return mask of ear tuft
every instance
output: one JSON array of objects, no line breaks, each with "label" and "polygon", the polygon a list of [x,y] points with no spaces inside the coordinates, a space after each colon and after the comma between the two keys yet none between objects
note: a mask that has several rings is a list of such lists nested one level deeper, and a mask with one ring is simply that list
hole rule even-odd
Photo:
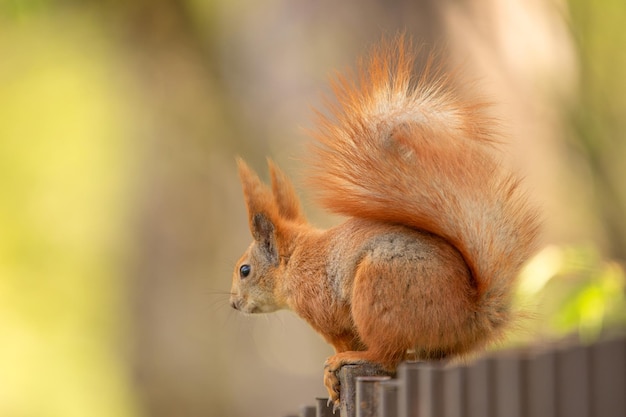
[{"label": "ear tuft", "polygon": [[299,200],[292,183],[282,170],[270,159],[268,157],[268,163],[271,179],[273,196],[279,211],[281,218],[294,221],[305,221],[305,217],[302,210]]},{"label": "ear tuft", "polygon": [[250,230],[256,241],[262,232],[257,228],[259,225],[255,218],[261,216],[273,225],[271,230],[273,231],[278,220],[278,210],[272,193],[268,186],[263,183],[255,172],[240,158],[237,159],[238,168],[248,215]]}]

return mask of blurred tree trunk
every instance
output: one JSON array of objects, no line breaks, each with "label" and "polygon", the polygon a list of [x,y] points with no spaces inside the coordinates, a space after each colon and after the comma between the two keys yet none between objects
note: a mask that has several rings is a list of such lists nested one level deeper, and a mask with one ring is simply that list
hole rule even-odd
[{"label": "blurred tree trunk", "polygon": [[[108,18],[126,52],[125,62],[129,63],[132,81],[135,85],[140,117],[137,134],[138,161],[135,224],[136,247],[132,268],[133,343],[131,361],[137,388],[148,415],[158,417],[227,415],[228,393],[219,391],[219,380],[227,378],[228,372],[223,361],[217,361],[222,345],[211,341],[216,335],[215,322],[207,319],[210,308],[207,304],[214,277],[215,254],[219,252],[221,237],[228,232],[219,217],[226,209],[219,206],[225,186],[218,181],[226,175],[219,171],[219,155],[237,147],[237,138],[244,136],[235,134],[217,72],[214,39],[200,36],[185,2],[172,0],[106,2]],[[229,277],[220,277],[226,283]]]}]

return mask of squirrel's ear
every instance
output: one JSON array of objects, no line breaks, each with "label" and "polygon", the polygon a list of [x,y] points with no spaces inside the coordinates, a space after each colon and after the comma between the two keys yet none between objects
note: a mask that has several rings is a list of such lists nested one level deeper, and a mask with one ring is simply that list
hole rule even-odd
[{"label": "squirrel's ear", "polygon": [[279,254],[276,241],[275,225],[264,213],[258,213],[253,216],[251,230],[255,240],[264,254],[266,259],[273,265],[278,265],[279,258]]},{"label": "squirrel's ear", "polygon": [[272,192],[279,211],[279,213],[282,218],[294,221],[305,221],[305,217],[302,210],[299,200],[292,183],[284,173],[272,160],[268,158],[268,164],[270,172],[272,187]]},{"label": "squirrel's ear", "polygon": [[261,247],[269,261],[275,264],[278,260],[278,252],[276,244],[276,223],[278,215],[275,201],[271,191],[268,186],[261,181],[258,176],[242,159],[238,158],[237,161],[240,179],[242,184],[245,202],[247,207],[250,231],[254,239]]}]

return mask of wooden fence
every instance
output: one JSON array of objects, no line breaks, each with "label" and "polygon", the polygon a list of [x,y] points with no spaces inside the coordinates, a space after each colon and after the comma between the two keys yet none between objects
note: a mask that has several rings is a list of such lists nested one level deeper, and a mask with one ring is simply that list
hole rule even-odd
[{"label": "wooden fence", "polygon": [[[428,362],[405,362],[400,365],[395,378],[385,375],[372,366],[344,366],[340,372],[342,395],[339,417],[626,417],[626,338],[615,338],[586,346],[580,345],[552,346],[548,348],[497,352],[465,365],[450,365]],[[326,405],[326,399],[317,399],[317,405],[302,407],[299,417],[333,417],[332,408]]]}]

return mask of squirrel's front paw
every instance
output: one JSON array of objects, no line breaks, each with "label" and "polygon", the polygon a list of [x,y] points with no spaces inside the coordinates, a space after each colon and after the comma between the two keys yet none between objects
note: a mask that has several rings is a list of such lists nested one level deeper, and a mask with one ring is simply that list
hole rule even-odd
[{"label": "squirrel's front paw", "polygon": [[337,376],[337,372],[341,365],[342,364],[333,363],[331,356],[326,362],[324,366],[324,384],[328,392],[329,396],[328,402],[333,404],[333,414],[339,408],[340,402],[340,384],[339,380]]}]

